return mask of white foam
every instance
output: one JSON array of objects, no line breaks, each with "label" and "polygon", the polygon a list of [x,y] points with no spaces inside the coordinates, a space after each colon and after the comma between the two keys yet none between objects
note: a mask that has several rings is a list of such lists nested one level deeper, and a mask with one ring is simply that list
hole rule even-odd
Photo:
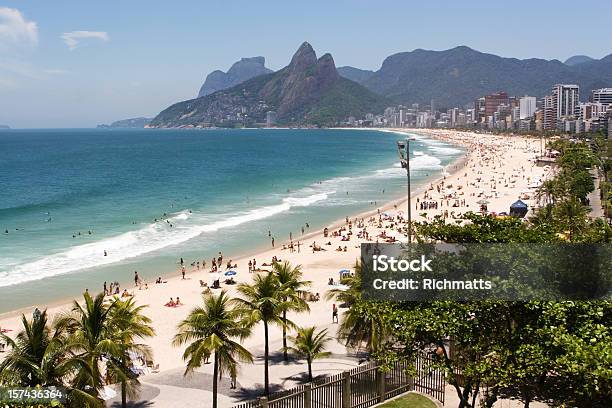
[{"label": "white foam", "polygon": [[429,146],[428,149],[438,155],[447,156],[455,155],[463,153],[462,152],[462,150],[456,148],[444,146]]},{"label": "white foam", "polygon": [[[13,285],[99,266],[111,264],[185,242],[207,232],[213,232],[223,229],[270,217],[274,215],[288,211],[294,207],[305,207],[326,199],[336,191],[329,191],[306,196],[284,198],[280,204],[261,207],[234,215],[226,216],[221,215],[217,217],[218,221],[201,224],[191,221],[198,217],[187,211],[182,211],[168,218],[169,223],[162,221],[148,225],[138,230],[128,232],[92,243],[75,246],[65,251],[44,257],[38,260],[17,266],[7,272],[0,273],[0,287]],[[103,256],[105,250],[108,256]]]}]

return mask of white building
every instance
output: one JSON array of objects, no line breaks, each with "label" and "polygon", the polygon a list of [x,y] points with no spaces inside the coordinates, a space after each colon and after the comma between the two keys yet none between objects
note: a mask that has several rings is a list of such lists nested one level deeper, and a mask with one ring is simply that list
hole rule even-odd
[{"label": "white building", "polygon": [[569,118],[574,117],[579,115],[579,106],[580,102],[579,95],[579,85],[558,84],[553,87],[552,93],[554,113],[555,112],[556,119]]},{"label": "white building", "polygon": [[612,105],[612,88],[600,88],[602,89],[598,89],[592,90],[591,98],[591,102],[596,103],[600,103],[604,105]]},{"label": "white building", "polygon": [[529,96],[525,96],[520,98],[519,102],[520,114],[520,119],[524,119],[531,118],[535,114],[536,108],[536,97]]}]

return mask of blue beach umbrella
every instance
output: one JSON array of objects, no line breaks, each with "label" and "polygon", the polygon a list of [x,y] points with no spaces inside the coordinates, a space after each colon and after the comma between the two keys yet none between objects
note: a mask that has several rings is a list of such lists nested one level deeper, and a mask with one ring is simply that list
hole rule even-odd
[{"label": "blue beach umbrella", "polygon": [[340,279],[344,278],[346,276],[351,274],[351,271],[348,269],[342,269],[339,271],[339,275]]},{"label": "blue beach umbrella", "polygon": [[225,276],[232,276],[237,275],[237,272],[233,270],[229,270],[224,273]]}]

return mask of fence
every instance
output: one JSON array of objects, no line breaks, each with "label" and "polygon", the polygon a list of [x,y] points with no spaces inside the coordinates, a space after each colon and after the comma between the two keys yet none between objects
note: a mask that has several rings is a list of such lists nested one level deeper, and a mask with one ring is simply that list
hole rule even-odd
[{"label": "fence", "polygon": [[444,373],[431,367],[433,362],[430,357],[423,355],[415,359],[416,376],[408,375],[409,363],[404,361],[396,362],[389,371],[382,371],[376,363],[370,363],[339,374],[323,378],[308,384],[270,394],[268,398],[245,402],[235,406],[234,408],[366,408],[408,391],[415,390],[425,393],[444,403],[444,391],[446,384]]}]

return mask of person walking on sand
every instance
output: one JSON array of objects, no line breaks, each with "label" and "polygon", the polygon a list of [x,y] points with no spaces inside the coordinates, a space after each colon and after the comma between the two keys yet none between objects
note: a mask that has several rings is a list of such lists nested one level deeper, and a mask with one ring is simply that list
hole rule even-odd
[{"label": "person walking on sand", "polygon": [[253,269],[252,268],[252,262],[250,259],[248,263],[249,273],[252,273]]},{"label": "person walking on sand", "polygon": [[139,276],[137,271],[135,271],[134,274],[134,280],[135,286],[138,286],[139,282]]},{"label": "person walking on sand", "polygon": [[336,305],[337,304],[333,304],[332,309],[332,323],[338,323],[338,309]]},{"label": "person walking on sand", "polygon": [[186,270],[184,266],[182,266],[181,271],[182,275],[182,279],[185,280],[185,276]]},{"label": "person walking on sand", "polygon": [[275,244],[275,240],[273,236],[271,239],[272,248],[274,248]]}]

